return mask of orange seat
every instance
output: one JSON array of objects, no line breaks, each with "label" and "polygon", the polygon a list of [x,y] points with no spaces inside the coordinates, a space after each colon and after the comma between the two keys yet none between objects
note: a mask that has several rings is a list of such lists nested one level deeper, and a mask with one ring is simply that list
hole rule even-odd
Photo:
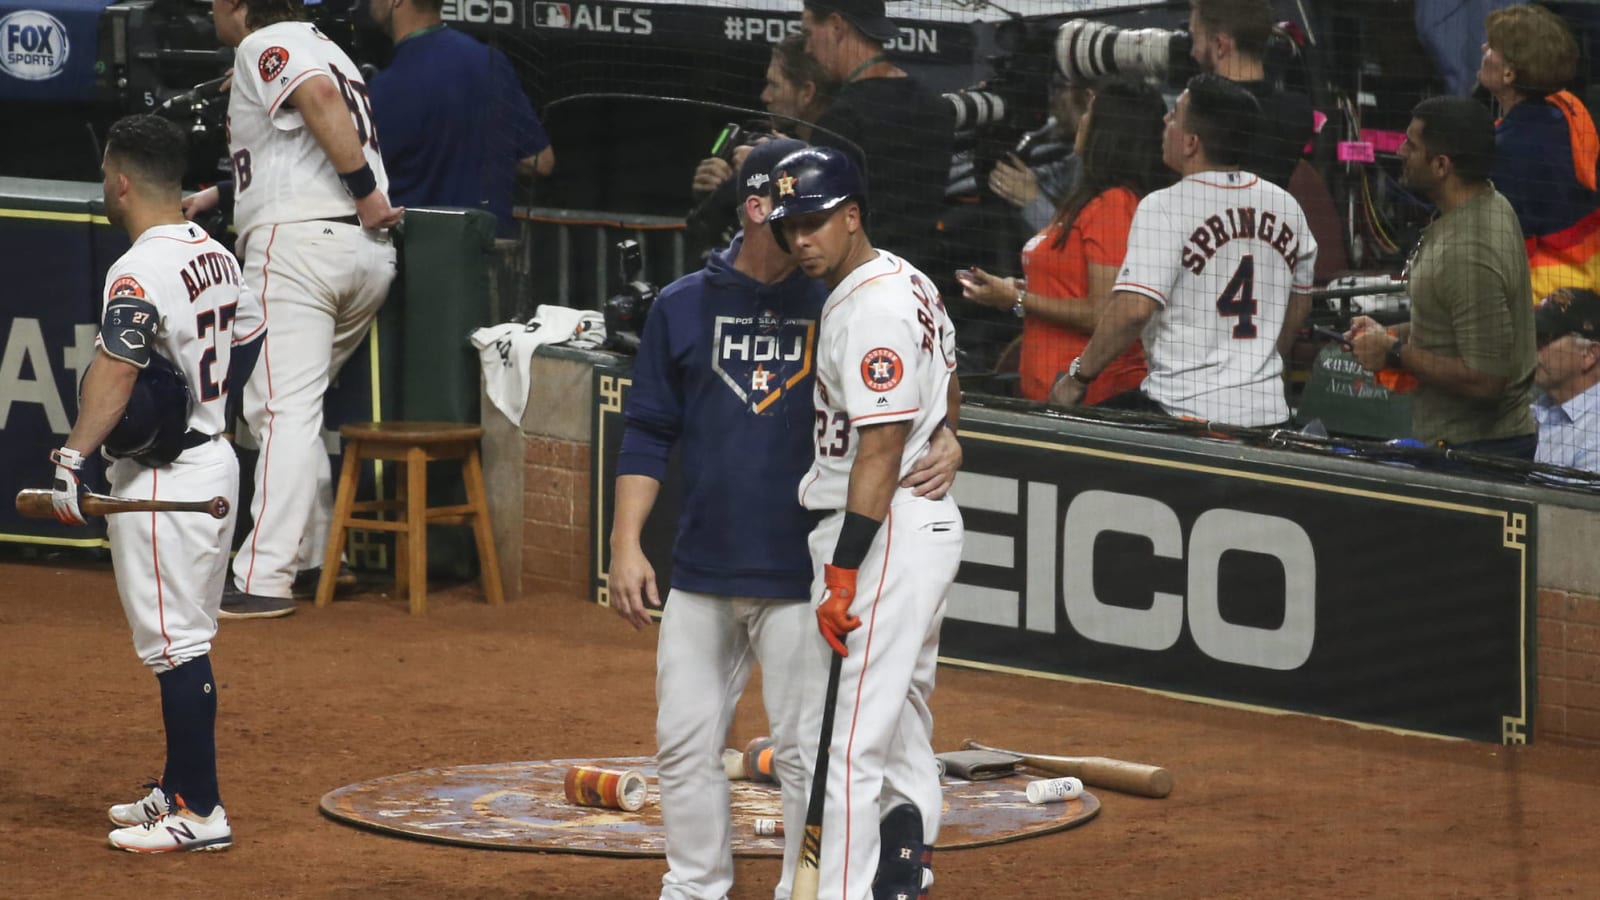
[{"label": "orange seat", "polygon": [[[483,429],[471,424],[435,422],[383,422],[344,425],[340,433],[346,441],[343,464],[316,599],[318,608],[330,605],[348,530],[395,531],[396,590],[408,595],[412,615],[426,613],[426,529],[429,524],[470,525],[474,530],[485,597],[491,606],[505,602],[491,529],[479,448]],[[466,504],[431,507],[427,505],[427,462],[460,460],[468,499]],[[397,500],[356,501],[360,464],[367,459],[399,462]],[[395,513],[404,514],[397,518],[384,518]]]}]

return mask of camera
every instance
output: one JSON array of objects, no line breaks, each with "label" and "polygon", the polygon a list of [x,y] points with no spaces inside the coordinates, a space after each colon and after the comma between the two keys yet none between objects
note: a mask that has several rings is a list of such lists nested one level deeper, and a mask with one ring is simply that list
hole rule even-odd
[{"label": "camera", "polygon": [[1090,82],[1109,77],[1124,77],[1149,80],[1172,86],[1179,86],[1198,71],[1190,56],[1193,38],[1186,32],[1152,27],[1129,29],[1090,19],[1071,19],[1061,24],[1055,37],[1054,58],[1061,74],[1075,82]]},{"label": "camera", "polygon": [[603,312],[607,336],[603,349],[625,353],[636,353],[645,323],[658,292],[654,285],[642,279],[643,263],[642,249],[636,240],[622,240],[614,245],[616,273],[622,285],[621,289],[605,301]]}]

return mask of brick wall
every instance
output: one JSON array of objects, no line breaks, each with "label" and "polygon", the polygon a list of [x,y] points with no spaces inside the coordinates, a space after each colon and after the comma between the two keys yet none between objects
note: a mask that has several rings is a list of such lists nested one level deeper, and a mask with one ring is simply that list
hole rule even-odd
[{"label": "brick wall", "polygon": [[1538,704],[1535,740],[1551,739],[1600,744],[1600,597],[1587,594],[1541,589],[1538,594],[1537,626],[1538,654]]},{"label": "brick wall", "polygon": [[591,549],[589,540],[591,495],[589,443],[528,435],[524,450],[524,490],[521,585],[524,596],[554,595],[587,598],[590,594]]}]

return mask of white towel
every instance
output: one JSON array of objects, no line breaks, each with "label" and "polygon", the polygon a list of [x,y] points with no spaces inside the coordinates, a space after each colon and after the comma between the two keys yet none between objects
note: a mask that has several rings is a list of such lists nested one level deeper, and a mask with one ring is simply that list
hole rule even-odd
[{"label": "white towel", "polygon": [[529,323],[512,322],[476,329],[470,337],[472,345],[479,350],[481,365],[488,396],[495,406],[514,423],[520,424],[528,399],[531,360],[537,348],[543,345],[564,343],[587,348],[597,347],[604,342],[606,335],[603,315],[596,312],[545,304],[539,306],[533,319]]}]

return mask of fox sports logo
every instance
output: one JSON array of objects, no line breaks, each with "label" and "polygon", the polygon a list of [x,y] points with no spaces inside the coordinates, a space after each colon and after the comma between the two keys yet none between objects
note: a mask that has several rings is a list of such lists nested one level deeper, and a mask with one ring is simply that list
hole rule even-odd
[{"label": "fox sports logo", "polygon": [[67,32],[60,20],[44,12],[33,10],[19,10],[0,18],[0,71],[20,80],[36,81],[54,78],[64,69],[69,53],[69,42]]}]

